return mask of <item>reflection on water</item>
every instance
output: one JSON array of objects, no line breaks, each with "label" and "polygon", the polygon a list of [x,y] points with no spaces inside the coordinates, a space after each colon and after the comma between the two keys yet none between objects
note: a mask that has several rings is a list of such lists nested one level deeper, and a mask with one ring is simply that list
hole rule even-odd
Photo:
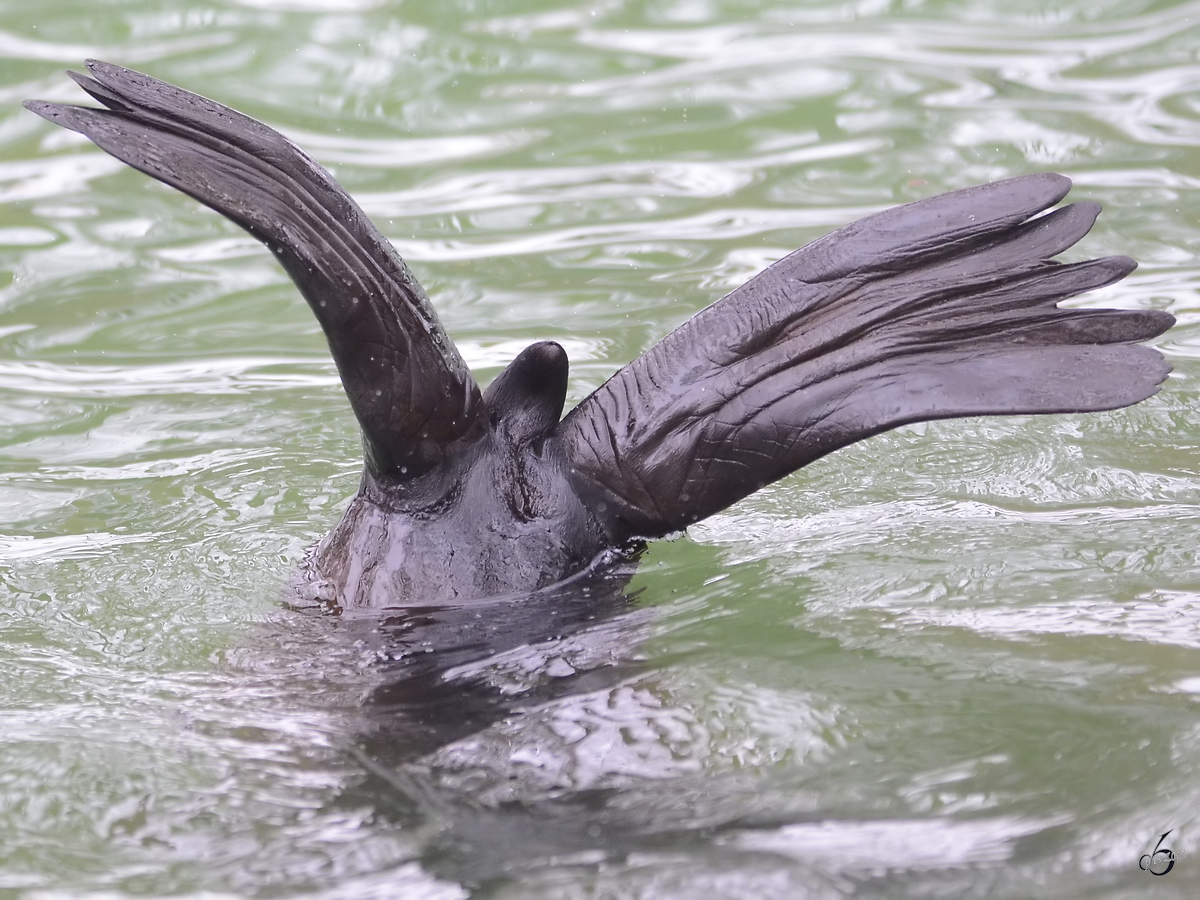
[{"label": "reflection on water", "polygon": [[[1194,896],[1200,853],[1197,525],[1200,518],[1197,282],[1198,3],[1127,0],[1118,3],[622,0],[415,4],[270,0],[67,2],[38,7],[0,0],[0,768],[0,896],[32,900],[132,897],[663,897]],[[80,100],[60,71],[91,55],[142,68],[225,101],[286,131],[333,169],[413,265],[482,382],[532,340],[556,338],[572,356],[572,403],[699,308],[803,242],[876,208],[989,179],[1055,167],[1107,210],[1080,252],[1132,254],[1143,268],[1084,304],[1170,308],[1181,323],[1160,342],[1177,368],[1160,396],[1131,410],[1089,417],[951,422],[909,427],[844,450],[643,555],[634,577],[622,567],[524,601],[365,620],[281,609],[283,586],[358,484],[359,440],[316,325],[268,253],[230,225],[18,107],[20,99]],[[1168,828],[1178,865],[1161,879],[1138,870],[1137,861]]]}]

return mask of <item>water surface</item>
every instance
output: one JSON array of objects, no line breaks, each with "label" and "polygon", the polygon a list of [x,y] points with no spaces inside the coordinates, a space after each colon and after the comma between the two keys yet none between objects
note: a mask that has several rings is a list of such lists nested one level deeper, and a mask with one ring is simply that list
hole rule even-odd
[{"label": "water surface", "polygon": [[[146,897],[1193,897],[1200,883],[1200,455],[1200,267],[1200,2],[627,2],[299,0],[1,2],[0,16],[0,897],[27,900]],[[1170,309],[1181,324],[1158,342],[1176,367],[1160,396],[1130,410],[1089,416],[966,420],[908,427],[841,451],[646,553],[631,585],[546,608],[561,628],[496,609],[482,619],[348,623],[280,608],[281,588],[309,546],[334,524],[360,472],[358,435],[314,319],[268,253],[226,221],[19,108],[20,99],[84,100],[61,72],[92,56],[132,66],[226,102],[283,130],[334,171],[407,258],[483,383],[532,340],[558,339],[572,355],[571,404],[696,311],[794,247],[878,208],[991,179],[1056,169],[1107,210],[1075,257],[1125,252],[1142,263],[1135,275],[1077,304]],[[1166,831],[1178,863],[1159,879],[1137,865]],[[482,644],[498,653],[485,663],[454,649]]]}]

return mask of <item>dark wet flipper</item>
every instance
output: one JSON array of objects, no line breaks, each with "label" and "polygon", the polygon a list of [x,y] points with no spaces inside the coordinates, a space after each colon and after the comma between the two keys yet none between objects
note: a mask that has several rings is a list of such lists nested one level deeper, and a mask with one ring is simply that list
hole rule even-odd
[{"label": "dark wet flipper", "polygon": [[278,132],[233,110],[139,73],[94,61],[87,63],[97,81],[73,74],[75,81],[109,109],[93,109],[31,100],[25,106],[51,121],[84,134],[113,156],[211,207],[251,233],[276,255],[313,309],[327,337],[352,406],[362,428],[370,464],[380,474],[423,471],[439,464],[449,444],[481,434],[485,419],[479,391],[467,367],[444,332],[424,292],[393,248],[331,176]]},{"label": "dark wet flipper", "polygon": [[944,195],[868,217],[794,252],[692,319],[614,376],[568,415],[559,430],[581,490],[605,514],[612,534],[652,536],[683,528],[837,448],[905,423],[972,415],[1098,411],[1128,406],[1154,394],[1170,369],[1158,351],[1133,344],[1160,334],[1174,322],[1168,313],[1150,310],[1059,309],[1059,301],[1117,281],[1135,268],[1124,256],[1064,265],[1049,260],[1087,233],[1099,208],[1081,203],[1033,219],[1029,218],[1061,199],[1070,183],[1060,176],[1037,175]]},{"label": "dark wet flipper", "polygon": [[1011,234],[1032,216],[1058,203],[1068,192],[1072,183],[1066,177],[1049,172],[965,188],[884,210],[842,227],[788,255],[732,293],[741,295],[765,275],[787,280],[801,279],[809,283],[832,281],[848,277],[876,277],[910,271],[915,263],[930,264],[940,259],[965,256],[970,252]]}]

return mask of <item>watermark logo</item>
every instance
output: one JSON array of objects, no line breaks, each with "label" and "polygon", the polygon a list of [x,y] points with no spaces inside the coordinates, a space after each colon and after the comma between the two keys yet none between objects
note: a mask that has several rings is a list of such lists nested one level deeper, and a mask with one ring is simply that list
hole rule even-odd
[{"label": "watermark logo", "polygon": [[1171,831],[1169,831],[1161,835],[1153,851],[1147,854],[1142,855],[1139,861],[1139,868],[1156,876],[1163,876],[1169,873],[1175,865],[1176,857],[1173,851],[1161,846]]}]

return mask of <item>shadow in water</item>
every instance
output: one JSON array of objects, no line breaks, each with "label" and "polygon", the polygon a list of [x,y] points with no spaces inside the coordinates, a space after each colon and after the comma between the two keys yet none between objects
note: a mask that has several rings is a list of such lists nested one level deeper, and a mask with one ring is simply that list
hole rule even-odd
[{"label": "shadow in water", "polygon": [[[382,818],[423,833],[422,865],[432,874],[465,885],[479,885],[552,860],[590,865],[654,845],[668,847],[693,830],[672,815],[669,822],[647,822],[641,803],[627,801],[628,788],[605,777],[590,781],[562,773],[554,761],[590,753],[582,742],[552,730],[591,703],[608,710],[618,692],[627,698],[624,713],[636,720],[644,711],[628,686],[648,674],[638,655],[656,611],[638,607],[627,588],[637,562],[630,558],[532,595],[466,606],[391,611],[377,618],[357,617],[340,620],[337,628],[372,655],[371,686],[362,699],[358,729],[343,748],[365,776],[340,796],[341,805],[372,808]],[[620,760],[615,763],[616,781],[621,782]],[[545,761],[527,758],[545,751]]]},{"label": "shadow in water", "polygon": [[605,566],[533,594],[453,607],[394,610],[377,617],[344,619],[342,628],[375,655],[374,684],[363,702],[365,720],[358,738],[360,746],[373,758],[389,766],[404,764],[484,729],[521,708],[615,683],[632,671],[639,633],[650,613],[636,608],[626,588],[636,568],[636,558]]}]

